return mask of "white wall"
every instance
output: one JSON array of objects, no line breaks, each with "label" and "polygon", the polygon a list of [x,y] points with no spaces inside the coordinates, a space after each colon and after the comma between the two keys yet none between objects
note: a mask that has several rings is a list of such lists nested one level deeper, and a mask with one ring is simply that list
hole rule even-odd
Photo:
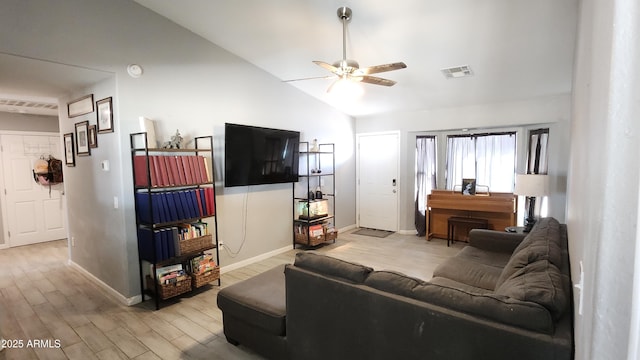
[{"label": "white wall", "polygon": [[[303,140],[317,139],[322,142],[335,142],[337,151],[337,227],[355,224],[354,120],[302,93],[243,60],[131,1],[67,0],[52,2],[44,0],[24,1],[10,0],[0,15],[0,32],[3,36],[0,50],[14,54],[112,72],[113,78],[88,89],[79,89],[75,95],[94,93],[96,100],[113,95],[115,134],[98,134],[98,147],[90,157],[79,158],[77,167],[67,171],[70,218],[70,234],[75,237],[76,246],[72,248],[72,260],[128,299],[139,293],[137,252],[129,144],[129,133],[139,131],[138,116],[145,116],[156,120],[158,139],[167,140],[178,128],[188,142],[195,136],[214,135],[216,149],[222,149],[222,130],[225,122],[229,122],[288,129],[301,131]],[[227,265],[292,245],[292,205],[290,185],[272,185],[227,189],[217,185],[220,239],[232,250],[243,249],[234,257],[221,253],[221,265]],[[125,73],[129,63],[141,64],[145,74],[136,80]],[[61,129],[65,131],[81,118],[61,119]],[[216,179],[220,182],[222,152],[216,154]],[[98,169],[101,160],[110,160],[111,172],[105,173]],[[119,197],[119,209],[113,209],[113,196]],[[95,113],[87,116],[95,124]],[[242,232],[246,232],[246,242],[242,243]],[[245,197],[248,208],[244,212]]]},{"label": "white wall", "polygon": [[[549,157],[550,193],[549,200],[549,215],[563,222],[565,211],[566,173],[568,161],[569,138],[570,98],[568,94],[506,103],[488,104],[464,107],[436,109],[425,111],[387,114],[358,118],[356,122],[356,133],[361,133],[394,130],[401,130],[401,152],[400,211],[401,224],[400,229],[405,232],[415,231],[414,220],[414,184],[415,138],[416,134],[441,134],[445,131],[458,131],[464,128],[470,129],[470,132],[485,132],[489,129],[495,128],[517,132],[519,146],[518,171],[524,172],[526,144],[528,137],[527,128],[550,127]],[[444,188],[444,174],[440,171],[439,188]],[[439,137],[439,151],[444,149],[443,137]],[[444,164],[439,164],[439,168],[443,170]]]},{"label": "white wall", "polygon": [[[640,117],[640,73],[637,68],[640,61],[640,8],[637,0],[623,0],[605,1],[583,0],[581,4],[578,41],[575,67],[571,133],[571,161],[569,166],[567,219],[573,281],[579,281],[579,262],[584,263],[583,315],[576,314],[575,325],[576,359],[636,359],[638,346],[637,332],[630,335],[630,319],[634,316],[637,325],[640,299],[633,297],[634,266],[640,261],[636,256],[638,243],[637,225],[639,193],[638,172]],[[575,292],[575,302],[577,308],[581,293]]]}]

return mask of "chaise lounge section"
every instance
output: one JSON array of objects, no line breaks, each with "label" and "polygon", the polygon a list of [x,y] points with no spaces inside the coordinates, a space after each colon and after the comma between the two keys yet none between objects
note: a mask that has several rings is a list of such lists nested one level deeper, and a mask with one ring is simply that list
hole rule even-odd
[{"label": "chaise lounge section", "polygon": [[298,253],[294,264],[275,268],[268,272],[221,290],[218,296],[218,305],[223,313],[225,334],[230,342],[243,344],[266,357],[276,359],[347,359],[356,358],[379,359],[397,358],[408,359],[573,359],[572,300],[567,246],[566,227],[551,218],[540,220],[528,236],[486,230],[471,230],[469,245],[439,266],[429,282],[388,271],[375,271],[369,267],[309,252]]}]

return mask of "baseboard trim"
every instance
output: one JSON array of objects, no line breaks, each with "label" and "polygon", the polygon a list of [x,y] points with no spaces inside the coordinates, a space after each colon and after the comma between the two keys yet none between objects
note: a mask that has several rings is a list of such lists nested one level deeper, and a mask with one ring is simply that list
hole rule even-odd
[{"label": "baseboard trim", "polygon": [[396,233],[403,235],[418,235],[417,230],[413,229],[415,230],[400,230]]},{"label": "baseboard trim", "polygon": [[138,295],[128,298],[124,296],[81,266],[71,260],[68,260],[68,265],[69,265],[78,271],[84,276],[97,285],[115,299],[121,303],[127,306],[131,306],[140,303],[142,299],[141,295]]},{"label": "baseboard trim", "polygon": [[347,232],[348,231],[358,228],[356,224],[353,224],[339,229],[338,230],[338,234]]},{"label": "baseboard trim", "polygon": [[220,270],[221,274],[224,273],[241,268],[254,263],[268,258],[294,249],[292,245],[288,245],[288,246],[278,249],[247,259],[225,266],[221,266]]}]

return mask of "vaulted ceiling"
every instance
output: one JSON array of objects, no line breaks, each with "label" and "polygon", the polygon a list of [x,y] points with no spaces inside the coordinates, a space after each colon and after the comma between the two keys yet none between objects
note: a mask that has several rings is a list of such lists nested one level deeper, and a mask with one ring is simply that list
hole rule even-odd
[{"label": "vaulted ceiling", "polygon": [[[358,61],[361,67],[403,61],[408,68],[375,75],[398,82],[392,87],[363,84],[365,95],[354,101],[332,98],[326,91],[333,80],[319,79],[293,82],[289,84],[354,116],[384,112],[413,111],[427,108],[450,107],[526,99],[570,92],[579,0],[407,0],[399,1],[377,0],[259,0],[227,1],[190,0],[174,1],[138,0],[135,1],[254,64],[284,81],[293,79],[324,76],[330,73],[311,62],[316,59],[330,63],[342,59],[342,25],[335,11],[344,5],[352,9],[353,15],[347,26],[347,57]],[[448,79],[442,74],[441,69],[468,64],[474,75],[469,77]]]},{"label": "vaulted ceiling", "polygon": [[[353,116],[512,101],[571,92],[571,85],[579,0],[405,0],[401,1],[375,0],[269,0],[220,1],[200,0],[164,1],[152,0],[134,0],[140,4],[239,56],[283,81],[312,77],[323,77],[331,74],[311,61],[318,60],[332,63],[342,58],[342,25],[336,13],[338,7],[347,6],[354,11],[346,32],[348,58],[357,60],[361,67],[403,61],[408,68],[374,75],[398,82],[392,87],[360,84],[366,92],[356,100],[332,97],[326,91],[333,79],[321,79],[287,82],[292,86]],[[71,87],[80,85],[73,82],[80,78],[84,81],[98,81],[109,74],[87,73],[85,69],[70,69],[66,74],[46,69],[53,65],[0,53],[0,111],[4,111],[2,100],[23,98],[29,101],[50,100]],[[473,76],[447,79],[440,70],[468,64]],[[16,60],[27,61],[21,72],[13,71]]]}]

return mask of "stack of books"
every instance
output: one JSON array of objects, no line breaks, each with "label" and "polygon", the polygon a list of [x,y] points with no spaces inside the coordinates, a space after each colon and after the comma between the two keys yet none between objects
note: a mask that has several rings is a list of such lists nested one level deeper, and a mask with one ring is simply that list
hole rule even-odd
[{"label": "stack of books", "polygon": [[[212,178],[208,163],[207,158],[199,155],[184,156],[166,155],[136,155],[133,160],[134,164],[134,178],[136,187],[149,187],[149,177],[151,181],[150,187],[184,186],[197,184],[212,183]],[[147,173],[147,161],[149,166]]]}]

